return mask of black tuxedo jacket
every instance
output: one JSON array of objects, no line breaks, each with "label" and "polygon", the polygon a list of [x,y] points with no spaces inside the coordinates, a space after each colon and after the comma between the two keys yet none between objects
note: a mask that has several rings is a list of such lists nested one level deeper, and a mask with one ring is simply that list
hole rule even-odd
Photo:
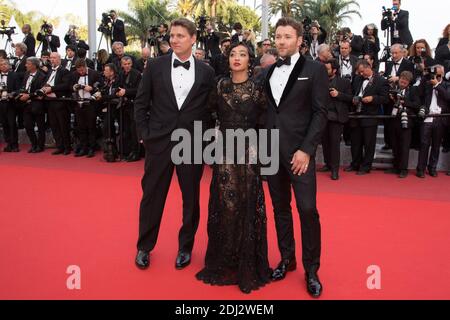
[{"label": "black tuxedo jacket", "polygon": [[[75,56],[72,60],[72,62],[69,72],[74,72],[76,70],[75,65],[75,64],[77,60],[77,59]],[[67,65],[69,60],[66,58],[67,59],[63,59],[61,63],[61,66],[65,69]]]},{"label": "black tuxedo jacket", "polygon": [[[413,41],[413,39],[411,33],[409,29],[409,12],[404,10],[400,10],[400,11],[397,18],[395,22],[397,30],[399,31],[399,34],[400,40],[398,41],[393,37],[394,33],[394,28],[392,28],[391,33],[393,44],[397,43],[404,44],[408,45],[408,46],[412,45]],[[387,22],[384,18],[381,23],[381,28],[383,31],[387,29],[389,24]]]},{"label": "black tuxedo jacket", "polygon": [[49,42],[48,40],[43,34],[39,32],[37,35],[37,40],[42,42],[42,51],[46,51],[57,52],[59,47],[60,47],[60,41],[59,37],[55,35],[51,35],[51,39]]},{"label": "black tuxedo jacket", "polygon": [[[405,94],[404,100],[403,107],[405,107],[408,115],[416,115],[420,108],[421,104],[418,88],[414,86],[410,86],[410,87],[406,89]],[[408,127],[412,127],[412,126],[414,122],[412,118],[408,118]],[[396,119],[397,121],[401,121],[401,118],[399,114]]]},{"label": "black tuxedo jacket", "polygon": [[[350,63],[352,66],[352,78],[356,77],[355,76],[356,70],[356,66],[358,62],[359,59],[354,55],[350,54],[349,59],[350,59]],[[341,58],[343,57],[339,56],[338,60],[340,64],[341,69],[343,64],[342,62]]]},{"label": "black tuxedo jacket", "polygon": [[353,36],[350,43],[352,49],[351,54],[352,55],[358,58],[362,53],[364,45],[364,40],[362,36],[357,35],[353,35]]},{"label": "black tuxedo jacket", "polygon": [[7,89],[8,93],[12,93],[17,91],[20,89],[21,83],[21,82],[18,76],[15,72],[11,71],[8,72],[7,81]]},{"label": "black tuxedo jacket", "polygon": [[142,78],[141,74],[138,70],[134,69],[131,69],[130,73],[127,75],[122,72],[120,75],[120,87],[126,89],[126,93],[125,95],[128,99],[133,100],[135,99],[141,79]]},{"label": "black tuxedo jacket", "polygon": [[[96,83],[97,83],[101,82],[101,78],[99,73],[97,71],[90,69],[88,69],[88,86],[92,86]],[[77,72],[72,72],[69,76],[69,88],[72,92],[73,90],[73,86],[78,83],[80,78],[80,74]]]},{"label": "black tuxedo jacket", "polygon": [[194,121],[203,121],[205,125],[211,123],[211,116],[208,111],[207,104],[208,97],[215,84],[214,79],[214,71],[211,67],[204,63],[195,59],[195,70],[195,82],[182,107],[179,110],[176,100],[171,79],[172,63],[172,54],[159,57],[148,62],[138,89],[135,101],[135,117],[138,134],[143,140],[151,141],[149,153],[158,153],[162,152],[170,145],[172,132],[178,128],[186,129],[193,134]]},{"label": "black tuxedo jacket", "polygon": [[31,57],[35,56],[36,55],[35,48],[36,41],[35,37],[31,34],[27,34],[23,41],[23,42],[27,47],[27,49],[26,56]]},{"label": "black tuxedo jacket", "polygon": [[[69,87],[70,75],[71,73],[62,66],[60,66],[57,71],[56,74],[54,84],[55,85],[51,87],[53,94],[54,92],[57,97],[62,97],[66,95],[69,91]],[[50,69],[45,79],[46,84],[49,80],[52,73],[52,69],[51,71]]]},{"label": "black tuxedo jacket", "polygon": [[[334,98],[330,96],[330,100],[328,110],[329,110],[328,117],[329,120],[336,121],[343,124],[349,121],[349,113],[350,105],[352,102],[353,97],[352,90],[351,82],[347,79],[341,78],[337,76],[330,82],[330,88],[334,88],[339,92],[338,96]],[[336,111],[337,118],[333,115]]]},{"label": "black tuxedo jacket", "polygon": [[[437,95],[437,102],[438,106],[442,108],[442,113],[446,113],[450,112],[450,82],[444,81],[436,87]],[[431,84],[427,83],[423,83],[422,86],[424,87],[423,91],[425,92],[425,106],[428,114],[432,100],[433,88]]]},{"label": "black tuxedo jacket", "polygon": [[118,41],[123,43],[125,47],[126,45],[127,47],[127,42],[125,33],[125,29],[124,22],[121,20],[117,19],[113,24],[112,42],[116,42]]},{"label": "black tuxedo jacket", "polygon": [[[38,70],[33,79],[31,83],[31,87],[30,92],[33,93],[40,89],[45,85],[46,75],[45,73],[39,70]],[[26,72],[22,81],[21,88],[22,89],[26,89],[26,84],[29,76],[29,72]]]},{"label": "black tuxedo jacket", "polygon": [[[389,99],[389,89],[390,87],[388,81],[382,77],[376,74],[374,74],[371,82],[367,86],[364,92],[363,97],[371,96],[375,99],[370,103],[363,103],[361,115],[378,115],[380,109],[382,104],[388,103]],[[363,127],[375,126],[379,123],[377,119],[361,119],[349,121],[351,125],[355,126],[359,123]],[[359,94],[363,84],[364,80],[361,76],[357,76],[354,80],[353,85],[353,92],[354,96],[360,95]],[[355,111],[355,106],[352,105],[351,111]]]},{"label": "black tuxedo jacket", "polygon": [[[414,68],[414,64],[410,61],[404,58],[398,68],[397,73],[397,77],[401,75],[402,72],[407,71],[411,72],[414,76],[415,73]],[[394,64],[392,61],[388,61],[386,65],[385,74],[384,72],[385,77],[387,77],[391,75],[392,70],[394,66]]]},{"label": "black tuxedo jacket", "polygon": [[269,70],[266,80],[265,88],[268,102],[266,128],[270,130],[275,129],[279,129],[279,141],[280,153],[284,161],[291,161],[293,154],[300,150],[314,157],[317,147],[321,140],[322,134],[327,122],[327,105],[329,101],[329,81],[326,70],[323,64],[314,61],[310,61],[301,56],[300,57],[293,69],[281,98],[279,105],[277,106],[272,94],[270,83],[276,64],[272,65]]},{"label": "black tuxedo jacket", "polygon": [[24,56],[21,61],[17,60],[16,62],[12,69],[13,69],[17,76],[20,83],[22,83],[24,76],[26,72],[26,64],[27,56]]}]

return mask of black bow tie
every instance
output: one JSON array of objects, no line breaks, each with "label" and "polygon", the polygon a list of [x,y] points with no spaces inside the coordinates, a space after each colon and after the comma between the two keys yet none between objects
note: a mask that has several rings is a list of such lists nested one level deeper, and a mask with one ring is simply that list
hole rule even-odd
[{"label": "black bow tie", "polygon": [[291,65],[291,57],[289,56],[284,59],[281,59],[281,58],[277,60],[276,66],[279,67],[281,67],[283,65]]},{"label": "black bow tie", "polygon": [[185,62],[184,63],[177,59],[175,59],[173,65],[174,68],[176,68],[180,66],[184,67],[187,70],[191,69],[190,68],[190,62],[189,60]]},{"label": "black bow tie", "polygon": [[394,62],[394,65],[398,65],[397,66],[401,64],[398,62]]},{"label": "black bow tie", "polygon": [[7,76],[9,75],[6,73],[2,73],[1,75],[2,77]]}]

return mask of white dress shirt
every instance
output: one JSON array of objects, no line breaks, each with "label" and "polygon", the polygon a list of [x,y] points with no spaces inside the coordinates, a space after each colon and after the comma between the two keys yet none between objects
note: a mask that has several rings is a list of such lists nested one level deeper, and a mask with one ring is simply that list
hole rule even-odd
[{"label": "white dress shirt", "polygon": [[393,77],[397,77],[397,74],[401,64],[403,60],[403,58],[401,58],[398,63],[398,64],[397,66],[393,60],[393,66],[391,72],[391,76]]},{"label": "white dress shirt", "polygon": [[341,56],[339,57],[340,59],[341,72],[341,77],[349,76],[352,77],[353,71],[353,67],[350,61],[350,56],[349,56],[346,58],[345,58]]},{"label": "white dress shirt", "polygon": [[275,68],[270,79],[270,85],[273,97],[278,107],[282,96],[285,89],[286,85],[293,70],[300,57],[300,55],[298,52],[291,57],[291,65],[283,65],[279,67],[275,67]]},{"label": "white dress shirt", "polygon": [[17,58],[19,59],[16,61],[15,69],[14,70],[16,73],[18,69],[24,57],[25,56],[22,56]]},{"label": "white dress shirt", "polygon": [[8,81],[7,82],[8,74],[9,73],[1,73],[1,80],[0,82],[6,87],[7,87]]},{"label": "white dress shirt", "polygon": [[55,67],[57,68],[52,68],[52,74],[51,72],[50,76],[47,81],[47,84],[52,87],[55,85],[55,81],[57,70],[58,72],[59,67]]},{"label": "white dress shirt", "polygon": [[25,86],[27,92],[30,93],[31,87],[32,82],[36,74],[36,71],[35,73],[29,74],[26,84],[26,88]]},{"label": "white dress shirt", "polygon": [[191,55],[188,61],[190,61],[190,66],[189,70],[185,69],[183,66],[179,66],[175,69],[173,65],[176,58],[183,63],[185,62],[178,58],[175,53],[172,54],[171,69],[171,79],[174,92],[177,104],[179,110],[182,106],[193,86],[195,81],[195,58]]},{"label": "white dress shirt", "polygon": [[[432,98],[429,110],[429,114],[433,115],[434,114],[441,114],[442,110],[437,103],[437,93],[436,87],[441,84],[439,82],[433,89]],[[434,119],[433,117],[428,117],[423,121],[426,123],[432,123]]]},{"label": "white dress shirt", "polygon": [[[88,71],[89,73],[88,69],[87,72],[85,76],[80,76],[78,83],[78,84],[87,86],[88,84],[89,86],[88,77]],[[83,99],[90,99],[91,97],[91,96],[90,92],[85,91],[80,89],[78,92],[79,96]]]},{"label": "white dress shirt", "polygon": [[72,59],[68,58],[67,61],[67,63],[65,69],[69,71],[71,71],[72,64],[73,62],[73,57]]}]

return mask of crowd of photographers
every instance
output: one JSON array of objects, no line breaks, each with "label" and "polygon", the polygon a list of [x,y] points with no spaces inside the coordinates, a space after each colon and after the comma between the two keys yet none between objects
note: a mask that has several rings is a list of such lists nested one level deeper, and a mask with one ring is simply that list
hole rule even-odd
[{"label": "crowd of photographers", "polygon": [[[387,171],[402,178],[407,177],[410,149],[419,150],[416,176],[423,178],[426,172],[436,178],[441,146],[446,153],[450,151],[450,118],[444,115],[450,113],[450,25],[446,26],[434,54],[425,38],[414,41],[409,28],[409,12],[400,8],[401,0],[393,0],[393,8],[383,8],[381,27],[388,35],[388,45],[381,49],[376,23],[368,24],[359,36],[347,28],[343,28],[331,39],[317,21],[303,19],[304,34],[301,52],[304,57],[325,64],[329,75],[330,86],[329,121],[322,140],[325,165],[320,171],[330,172],[333,180],[339,180],[340,149],[341,140],[351,147],[352,163],[344,170],[362,175],[370,173],[374,159],[379,123],[384,124],[384,151],[393,150],[394,168]],[[124,24],[113,10],[103,15],[99,30],[111,41],[112,52],[99,49],[92,61],[85,56],[90,46],[78,37],[75,26],[71,26],[64,39],[67,45],[64,60],[57,52],[61,40],[53,32],[52,24],[45,23],[36,38],[42,45],[41,59],[35,57],[35,40],[29,25],[23,26],[24,39],[22,43],[14,44],[15,58],[11,63],[6,54],[0,52],[1,90],[0,115],[6,143],[5,152],[19,152],[18,129],[24,127],[31,142],[30,154],[44,151],[46,131],[50,128],[56,143],[55,154],[93,157],[100,148],[98,141],[102,136],[104,157],[108,161],[124,160],[137,162],[142,156],[143,151],[136,133],[133,115],[133,101],[144,69],[148,60],[171,52],[168,25],[150,26],[148,30],[148,41],[139,59],[125,54],[126,39]],[[270,38],[256,43],[252,30],[245,30],[239,22],[234,25],[234,34],[229,37],[215,31],[213,26],[203,16],[198,23],[198,41],[194,54],[196,58],[210,65],[215,71],[217,79],[229,75],[227,50],[234,42],[245,42],[255,54],[253,76],[264,82],[267,69],[279,59]]]}]

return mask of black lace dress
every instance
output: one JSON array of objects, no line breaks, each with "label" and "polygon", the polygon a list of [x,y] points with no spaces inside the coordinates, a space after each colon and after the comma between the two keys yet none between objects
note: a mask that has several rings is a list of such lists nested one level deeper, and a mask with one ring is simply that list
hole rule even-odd
[{"label": "black lace dress", "polygon": [[[254,153],[254,146],[246,143],[245,149],[246,159],[245,164],[232,164],[224,157],[224,164],[214,164],[213,169],[213,175],[210,190],[208,226],[208,235],[209,239],[205,262],[205,268],[196,275],[197,279],[212,285],[238,285],[242,292],[248,293],[261,287],[269,282],[271,273],[268,260],[266,217],[264,194],[260,175],[259,165],[249,161],[249,154]],[[265,105],[263,88],[251,80],[242,83],[236,84],[229,79],[223,79],[218,83],[217,88],[210,97],[208,107],[215,113],[220,124],[219,129],[226,140],[225,129],[241,129],[245,130],[257,127],[265,112]],[[226,141],[224,141],[224,156],[226,151]]]}]

